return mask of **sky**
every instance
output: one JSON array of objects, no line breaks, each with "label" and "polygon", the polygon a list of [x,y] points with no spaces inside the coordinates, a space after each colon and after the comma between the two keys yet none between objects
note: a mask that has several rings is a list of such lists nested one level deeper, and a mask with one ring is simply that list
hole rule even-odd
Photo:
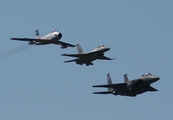
[{"label": "sky", "polygon": [[[89,0],[75,0],[71,1],[61,0],[53,0],[45,1],[36,0],[31,2],[30,0],[14,0],[12,3],[10,0],[0,1],[0,11],[1,15],[0,30],[1,36],[0,45],[0,71],[1,75],[0,84],[0,120],[92,120],[114,120],[116,119],[127,120],[131,119],[136,120],[151,120],[155,119],[160,120],[167,119],[169,120],[173,118],[173,107],[172,103],[173,99],[172,91],[173,91],[172,73],[173,69],[172,64],[173,57],[172,53],[173,49],[173,17],[172,13],[173,9],[173,0],[163,0],[125,0],[121,1],[115,0],[101,0],[97,1]],[[70,57],[60,56],[64,53],[77,53],[76,48],[61,49],[59,45],[29,46],[27,42],[15,41],[9,39],[13,37],[22,37],[35,38],[35,29],[37,28],[42,36],[47,34],[56,29],[62,33],[62,41],[74,44],[80,43],[84,51],[89,52],[101,44],[112,48],[104,54],[111,58],[115,57],[117,59],[110,61],[95,60],[93,66],[79,65],[75,63],[63,63],[63,61],[70,60]],[[160,80],[151,85],[160,91],[156,92],[149,92],[141,94],[136,97],[132,97],[108,95],[96,95],[92,92],[107,90],[103,88],[93,88],[91,85],[106,84],[106,74],[110,73],[113,82],[118,83],[123,82],[123,75],[127,73],[130,80],[136,79],[146,72],[149,72],[160,77]]]}]

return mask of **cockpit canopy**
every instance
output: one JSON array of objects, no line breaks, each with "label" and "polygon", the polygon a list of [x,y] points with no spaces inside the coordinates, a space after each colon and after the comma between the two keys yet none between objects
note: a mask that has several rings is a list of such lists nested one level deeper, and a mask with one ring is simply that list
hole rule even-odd
[{"label": "cockpit canopy", "polygon": [[152,74],[148,72],[144,74],[143,73],[142,77],[147,76],[151,76]]},{"label": "cockpit canopy", "polygon": [[59,32],[56,30],[52,30],[51,34],[52,33],[55,32]]},{"label": "cockpit canopy", "polygon": [[97,48],[106,47],[103,45],[99,45]]}]

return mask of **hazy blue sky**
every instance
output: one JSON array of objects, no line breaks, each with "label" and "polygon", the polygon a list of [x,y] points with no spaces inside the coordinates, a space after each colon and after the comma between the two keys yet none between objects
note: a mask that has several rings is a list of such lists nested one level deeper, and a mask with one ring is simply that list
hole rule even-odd
[{"label": "hazy blue sky", "polygon": [[[59,0],[53,0],[43,1],[37,0],[33,1],[29,0],[5,0],[0,2],[0,11],[1,15],[0,26],[1,36],[0,45],[0,71],[1,75],[0,84],[0,120],[140,120],[171,120],[173,117],[173,97],[172,93],[173,89],[173,36],[173,0],[107,0],[75,0],[71,1]],[[77,53],[76,48],[59,49],[61,47],[56,45],[34,46],[29,46],[26,42],[14,41],[9,40],[12,37],[35,37],[35,28],[38,28],[41,35],[46,35],[54,29],[59,30],[63,35],[61,41],[68,42],[74,44],[80,43],[85,51],[90,51],[102,43],[112,49],[104,54],[109,57],[117,57],[112,61],[95,61],[93,66],[81,66],[74,63],[63,63],[63,61],[71,59],[60,55],[64,53]],[[107,95],[94,95],[93,91],[101,91],[106,89],[91,88],[93,84],[106,84],[106,74],[109,72],[114,83],[123,82],[123,75],[127,73],[130,80],[138,78],[145,72],[149,72],[160,77],[160,80],[151,85],[160,91],[156,92],[150,92],[139,95],[136,97],[130,97]]]}]

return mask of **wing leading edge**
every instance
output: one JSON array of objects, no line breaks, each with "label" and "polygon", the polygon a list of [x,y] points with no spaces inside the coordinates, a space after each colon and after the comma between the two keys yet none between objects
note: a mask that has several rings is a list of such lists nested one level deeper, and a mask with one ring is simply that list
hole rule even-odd
[{"label": "wing leading edge", "polygon": [[59,40],[58,36],[51,39],[52,40],[46,39],[42,39],[28,38],[11,38],[11,40],[16,40],[30,42],[34,42],[32,41],[43,43],[43,44],[46,43],[46,44],[51,43],[64,46],[75,47],[75,45],[68,43],[60,41]]},{"label": "wing leading edge", "polygon": [[26,38],[11,38],[11,40],[15,40],[24,41],[38,41],[38,39]]},{"label": "wing leading edge", "polygon": [[112,88],[117,88],[127,86],[127,83],[120,83],[116,84],[111,84],[99,85],[95,85],[92,87],[99,87]]}]

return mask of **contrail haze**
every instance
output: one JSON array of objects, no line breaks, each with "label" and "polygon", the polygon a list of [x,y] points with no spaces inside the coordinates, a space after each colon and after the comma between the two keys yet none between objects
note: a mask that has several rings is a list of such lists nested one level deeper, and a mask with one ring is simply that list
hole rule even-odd
[{"label": "contrail haze", "polygon": [[24,45],[26,46],[21,46],[7,51],[1,52],[0,53],[0,61],[8,58],[16,54],[18,54],[32,47],[31,45]]}]

